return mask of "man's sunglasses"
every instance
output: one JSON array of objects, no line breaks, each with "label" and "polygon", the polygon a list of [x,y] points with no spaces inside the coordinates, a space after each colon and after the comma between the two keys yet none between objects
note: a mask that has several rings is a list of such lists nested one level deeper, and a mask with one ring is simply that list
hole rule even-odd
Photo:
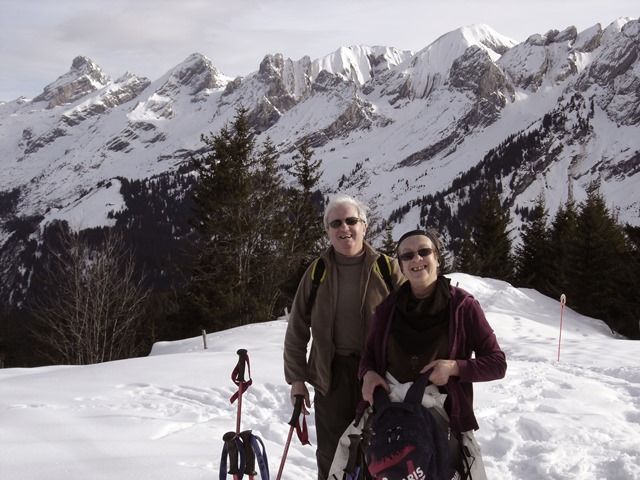
[{"label": "man's sunglasses", "polygon": [[[349,217],[345,219],[344,218],[344,223],[349,226],[353,226],[357,224],[359,222],[363,221],[363,220],[357,217]],[[335,229],[339,228],[342,224],[343,220],[339,219],[337,219],[330,222],[329,221],[329,226],[334,229]]]},{"label": "man's sunglasses", "polygon": [[411,261],[417,253],[420,257],[427,257],[432,254],[434,250],[431,248],[422,248],[417,251],[418,252],[411,251],[405,252],[399,255],[399,258],[404,261]]}]

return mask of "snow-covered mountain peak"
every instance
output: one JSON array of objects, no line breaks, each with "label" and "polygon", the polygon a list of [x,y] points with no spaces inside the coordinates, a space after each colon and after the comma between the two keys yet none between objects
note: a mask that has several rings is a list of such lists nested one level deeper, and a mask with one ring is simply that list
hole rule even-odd
[{"label": "snow-covered mountain peak", "polygon": [[431,72],[446,75],[454,61],[462,55],[467,48],[477,46],[488,52],[491,58],[495,60],[508,50],[517,44],[517,42],[496,32],[490,27],[486,25],[472,25],[466,27],[462,27],[442,35],[431,44],[419,52],[415,56],[422,64],[426,64]]},{"label": "snow-covered mountain peak", "polygon": [[377,73],[392,69],[412,56],[414,52],[388,47],[359,45],[348,47],[342,47],[328,55],[313,61],[313,78],[315,79],[322,70],[338,76],[348,81],[353,81],[360,85],[366,83]]},{"label": "snow-covered mountain peak", "polygon": [[207,57],[199,53],[194,53],[182,62],[168,71],[160,80],[161,86],[155,91],[160,95],[167,95],[178,91],[185,88],[188,95],[194,96],[207,90],[223,88],[232,79],[223,75],[212,63]]},{"label": "snow-covered mountain peak", "polygon": [[[475,56],[477,59],[486,56],[489,61],[495,62],[517,43],[513,40],[500,34],[487,25],[472,25],[467,27],[462,27],[441,36],[398,67],[397,86],[394,90],[412,91],[411,96],[422,98],[426,98],[438,88],[446,84],[449,78],[454,63],[468,51],[467,57]],[[479,50],[474,52],[469,50]]]},{"label": "snow-covered mountain peak", "polygon": [[[293,163],[299,145],[306,140],[324,165],[320,188],[327,195],[339,190],[363,199],[397,230],[426,222],[452,229],[451,238],[460,238],[459,222],[466,222],[486,183],[499,180],[505,189],[501,198],[514,215],[514,233],[520,225],[522,208],[529,208],[541,190],[546,194],[551,215],[565,202],[569,188],[579,203],[591,181],[598,180],[607,199],[619,209],[621,220],[636,225],[639,220],[636,186],[640,147],[638,129],[640,123],[639,22],[622,19],[602,29],[599,24],[578,33],[573,27],[538,35],[518,44],[484,25],[471,25],[448,33],[415,54],[390,47],[346,46],[313,61],[307,55],[295,61],[278,54],[266,55],[256,72],[233,79],[220,73],[205,56],[195,53],[154,81],[127,72],[113,83],[89,58],[77,57],[68,73],[46,87],[38,105],[23,99],[0,105],[0,157],[4,202],[0,219],[6,227],[16,218],[72,208],[82,210],[111,179],[143,180],[174,173],[202,148],[201,136],[220,130],[242,104],[261,141],[268,136],[277,148],[283,169]],[[19,233],[7,227],[0,229],[0,245]],[[104,202],[100,219],[114,208]]]},{"label": "snow-covered mountain peak", "polygon": [[452,35],[458,34],[467,42],[469,46],[476,45],[484,47],[490,51],[500,55],[517,44],[516,41],[497,32],[489,26],[484,24],[476,24],[460,28],[452,33]]},{"label": "snow-covered mountain peak", "polygon": [[111,78],[102,72],[101,68],[88,58],[83,56],[77,56],[73,61],[70,70],[52,83],[46,86],[42,94],[33,99],[33,102],[48,102],[47,108],[53,108],[57,106],[71,103],[89,94],[106,86],[111,82]]}]

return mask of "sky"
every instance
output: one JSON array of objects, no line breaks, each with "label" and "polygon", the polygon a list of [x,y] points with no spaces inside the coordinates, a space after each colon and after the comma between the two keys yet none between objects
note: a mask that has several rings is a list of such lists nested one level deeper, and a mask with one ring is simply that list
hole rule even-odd
[{"label": "sky", "polygon": [[[230,400],[237,388],[230,378],[241,348],[248,350],[251,385],[243,395],[240,423],[242,430],[250,429],[264,440],[272,480],[280,469],[292,413],[288,387],[283,379],[282,348],[287,318],[207,334],[206,350],[202,336],[155,344],[149,356],[92,365],[0,369],[0,477],[4,480],[58,480],[81,479],[155,480],[172,479],[192,480],[218,478],[224,433],[235,430],[238,409]],[[507,358],[508,367],[505,379],[474,385],[474,405],[480,428],[476,433],[490,480],[632,480],[640,478],[640,362],[638,343],[614,336],[603,322],[576,314],[556,301],[528,289],[517,289],[505,282],[454,273],[448,277],[478,298]],[[303,446],[294,433],[283,467],[282,479],[315,480],[315,422],[312,414],[306,417],[312,445]]]},{"label": "sky", "polygon": [[154,80],[195,52],[207,56],[222,73],[230,77],[243,76],[257,70],[265,55],[280,53],[286,58],[298,60],[307,54],[312,60],[333,52],[342,46],[365,45],[394,47],[405,50],[420,51],[446,32],[474,24],[487,24],[499,33],[520,42],[537,33],[543,34],[552,29],[562,30],[572,25],[580,31],[599,23],[604,27],[619,17],[638,17],[637,0],[543,0],[528,3],[499,0],[482,1],[470,0],[439,2],[424,0],[326,0],[321,2],[304,0],[237,0],[230,2],[202,0],[72,0],[0,0],[0,101],[10,101],[22,96],[33,98],[47,85],[68,71],[74,58],[81,54],[90,58],[115,80],[127,71]]}]

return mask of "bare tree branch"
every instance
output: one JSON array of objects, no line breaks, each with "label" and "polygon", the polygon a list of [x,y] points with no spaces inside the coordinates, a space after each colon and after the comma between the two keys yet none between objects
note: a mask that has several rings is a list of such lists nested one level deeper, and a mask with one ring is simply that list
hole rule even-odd
[{"label": "bare tree branch", "polygon": [[138,274],[132,252],[127,249],[120,235],[112,232],[108,233],[103,243],[97,248],[91,248],[79,233],[63,231],[60,250],[51,251],[53,261],[45,268],[43,280],[49,294],[37,302],[33,311],[39,324],[34,336],[47,344],[51,361],[70,364],[87,364],[109,361],[129,357],[135,353],[137,342],[136,334],[143,317],[149,292],[144,286],[144,274]]}]

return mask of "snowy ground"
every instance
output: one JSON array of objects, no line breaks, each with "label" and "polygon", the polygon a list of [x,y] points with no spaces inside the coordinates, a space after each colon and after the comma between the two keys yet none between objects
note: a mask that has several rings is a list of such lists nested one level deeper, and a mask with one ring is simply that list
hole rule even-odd
[{"label": "snowy ground", "polygon": [[[286,324],[285,319],[209,334],[206,351],[201,337],[156,345],[149,357],[78,367],[65,366],[0,370],[0,477],[4,480],[28,480],[115,479],[119,480],[210,479],[218,477],[223,433],[235,429],[236,404],[229,401],[236,389],[231,379],[239,347],[248,349],[253,383],[243,397],[242,428],[252,429],[264,439],[274,480],[278,471],[291,415],[288,386],[284,383],[282,371],[282,343]],[[564,309],[560,362],[557,355],[561,305],[531,290],[518,290],[505,283],[454,273],[451,278],[478,298],[507,355],[508,369],[505,380],[475,385],[475,406],[481,428],[476,434],[483,451],[490,480],[537,480],[541,479],[620,480],[640,479],[640,343],[614,337],[603,323]],[[301,445],[294,434],[282,479],[315,479],[314,447]],[[314,444],[314,424],[312,415],[307,419]]]}]

